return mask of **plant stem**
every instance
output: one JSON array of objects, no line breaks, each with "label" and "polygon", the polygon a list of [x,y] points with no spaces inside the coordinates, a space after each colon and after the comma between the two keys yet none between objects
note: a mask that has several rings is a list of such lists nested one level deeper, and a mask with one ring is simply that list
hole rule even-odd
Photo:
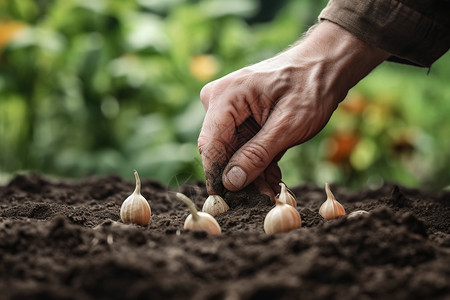
[{"label": "plant stem", "polygon": [[331,191],[328,183],[326,183],[325,185],[326,195],[327,193],[327,198],[334,200],[336,200],[334,196]]},{"label": "plant stem", "polygon": [[134,173],[136,180],[136,187],[134,193],[136,194],[140,194],[141,192],[141,182],[137,171],[135,170],[134,169]]},{"label": "plant stem", "polygon": [[188,207],[192,215],[194,222],[198,220],[199,218],[198,212],[192,200],[183,194],[181,193],[176,193],[176,196],[185,203]]}]

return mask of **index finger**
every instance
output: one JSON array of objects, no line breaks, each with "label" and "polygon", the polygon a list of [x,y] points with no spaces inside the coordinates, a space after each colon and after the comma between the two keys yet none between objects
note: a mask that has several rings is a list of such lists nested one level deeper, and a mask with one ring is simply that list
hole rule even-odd
[{"label": "index finger", "polygon": [[208,99],[205,107],[207,109],[198,142],[198,146],[202,159],[203,167],[205,172],[207,188],[209,194],[223,194],[225,191],[222,181],[222,176],[223,170],[234,153],[240,147],[236,132],[236,128],[246,120],[251,115],[244,91],[241,94],[242,89],[231,88],[227,89],[222,87],[220,89],[221,93],[217,95],[215,99]]},{"label": "index finger", "polygon": [[226,114],[221,116],[216,113],[214,109],[208,109],[202,127],[198,140],[198,148],[201,155],[203,167],[205,172],[207,190],[210,195],[219,194],[217,195],[222,195],[225,191],[222,181],[222,176],[223,170],[227,163],[233,151],[235,140],[234,133],[235,127],[233,118]]}]

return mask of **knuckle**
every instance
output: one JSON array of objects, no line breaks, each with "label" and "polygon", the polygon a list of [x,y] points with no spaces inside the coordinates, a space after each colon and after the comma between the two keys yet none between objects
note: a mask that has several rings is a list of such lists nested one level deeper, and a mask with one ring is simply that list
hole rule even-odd
[{"label": "knuckle", "polygon": [[258,143],[254,142],[252,142],[242,148],[242,154],[254,168],[261,169],[265,169],[270,161],[271,161],[271,158],[269,152],[266,147]]},{"label": "knuckle", "polygon": [[202,103],[205,107],[206,108],[211,98],[213,87],[213,83],[208,83],[208,84],[204,86],[200,92],[200,98]]},{"label": "knuckle", "polygon": [[205,148],[208,143],[208,139],[204,136],[199,136],[198,140],[197,141],[197,146],[200,154],[202,154]]}]

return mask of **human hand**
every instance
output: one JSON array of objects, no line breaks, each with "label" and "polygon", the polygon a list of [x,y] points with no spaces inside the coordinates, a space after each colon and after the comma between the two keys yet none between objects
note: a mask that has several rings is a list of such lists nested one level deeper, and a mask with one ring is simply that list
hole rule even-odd
[{"label": "human hand", "polygon": [[294,46],[272,58],[234,72],[205,86],[202,90],[200,96],[206,112],[198,143],[206,176],[208,194],[223,194],[222,185],[230,191],[238,191],[254,181],[259,190],[273,199],[279,188],[281,173],[277,163],[288,148],[303,143],[317,134],[326,124],[339,103],[344,99],[349,89],[389,56],[386,52],[368,45],[333,23],[324,21],[302,40]]}]

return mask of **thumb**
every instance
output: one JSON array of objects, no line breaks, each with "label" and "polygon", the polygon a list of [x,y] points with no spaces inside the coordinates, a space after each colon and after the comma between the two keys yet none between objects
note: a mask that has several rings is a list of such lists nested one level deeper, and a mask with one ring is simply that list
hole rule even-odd
[{"label": "thumb", "polygon": [[225,188],[231,191],[236,191],[240,190],[255,180],[269,165],[277,155],[288,147],[288,141],[284,135],[280,134],[281,126],[271,126],[267,122],[264,127],[251,139],[235,152],[229,161],[223,172],[222,180]]}]

